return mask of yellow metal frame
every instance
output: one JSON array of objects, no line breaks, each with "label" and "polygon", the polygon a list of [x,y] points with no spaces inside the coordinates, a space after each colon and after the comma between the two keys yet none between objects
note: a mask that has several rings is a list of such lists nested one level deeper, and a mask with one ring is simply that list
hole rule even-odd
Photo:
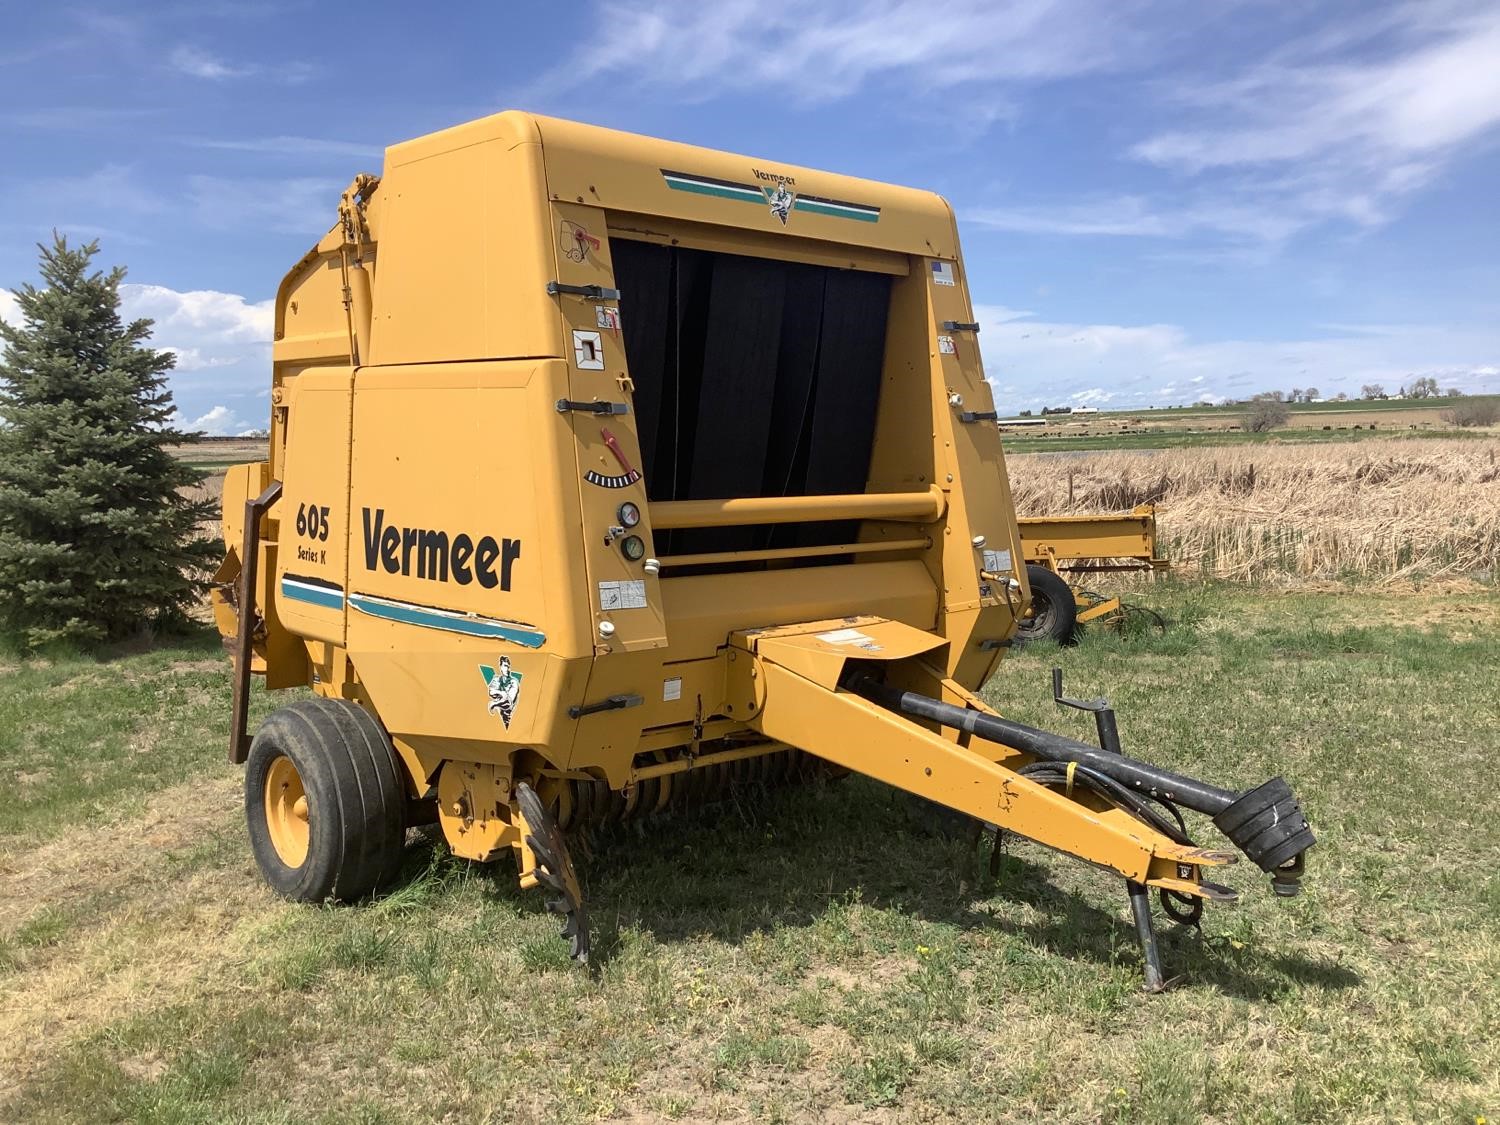
[{"label": "yellow metal frame", "polygon": [[[337,223],[284,278],[276,298],[269,447],[264,461],[230,471],[224,489],[226,543],[240,543],[244,504],[276,480],[283,490],[262,521],[253,606],[235,604],[229,590],[240,561],[226,558],[214,612],[227,637],[260,614],[248,667],[276,687],[297,683],[371,708],[392,736],[412,798],[436,794],[439,821],[454,851],[481,860],[524,844],[514,788],[525,779],[559,802],[568,779],[600,779],[617,791],[693,768],[797,747],[1144,881],[1196,888],[1198,868],[1224,858],[1181,847],[1091,797],[1050,792],[1013,772],[1022,759],[1006,747],[926,729],[838,688],[848,660],[873,660],[918,689],[972,708],[1029,601],[1019,530],[973,328],[974,315],[952,207],[934,194],[520,113],[502,113],[389,148],[381,176],[359,175],[341,198]],[[587,476],[641,463],[631,373],[616,326],[630,304],[617,293],[611,246],[622,239],[888,275],[892,290],[871,465],[862,493],[648,502],[642,481],[600,489]],[[659,530],[842,520],[858,528],[847,544],[653,557]],[[644,557],[626,557],[614,529],[622,500],[637,505]],[[704,742],[738,735],[761,741],[700,755]]]}]

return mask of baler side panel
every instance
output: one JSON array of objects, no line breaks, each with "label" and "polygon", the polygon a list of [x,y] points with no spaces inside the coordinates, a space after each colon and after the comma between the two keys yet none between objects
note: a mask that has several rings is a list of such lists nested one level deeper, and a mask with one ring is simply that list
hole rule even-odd
[{"label": "baler side panel", "polygon": [[581,519],[575,494],[553,485],[575,471],[570,424],[553,406],[566,388],[566,372],[558,360],[362,369],[357,373],[349,537],[349,653],[388,730],[427,754],[438,739],[442,756],[472,761],[501,761],[519,746],[533,746],[545,754],[565,754],[574,733],[565,711],[579,701],[584,681],[575,671],[592,658],[577,537]]},{"label": "baler side panel", "polygon": [[565,355],[554,304],[545,287],[554,278],[553,223],[546,195],[541,148],[524,115],[509,114],[485,135],[450,130],[414,146],[397,146],[388,151],[387,166],[378,194],[382,208],[377,277],[374,291],[370,363],[383,365]]},{"label": "baler side panel", "polygon": [[273,592],[281,619],[304,638],[342,646],[345,642],[345,595],[348,576],[350,455],[353,370],[315,370],[304,373],[290,386],[283,492],[279,505],[281,535]]},{"label": "baler side panel", "polygon": [[[608,621],[614,632],[602,641],[610,654],[667,648],[667,634],[658,580],[643,571],[643,560],[656,554],[638,436],[641,415],[635,403],[620,324],[621,302],[563,293],[556,298],[563,334],[569,341],[566,398],[576,403],[617,403],[625,413],[596,415],[582,409],[564,414],[572,433],[574,460],[557,486],[575,494],[583,524],[573,539],[585,570],[592,627]],[[562,285],[615,287],[610,242],[602,210],[558,203],[555,207],[556,277]],[[620,543],[627,535],[641,539],[643,559],[626,559]],[[620,506],[627,501],[636,504],[641,522],[627,529],[620,520]]]}]

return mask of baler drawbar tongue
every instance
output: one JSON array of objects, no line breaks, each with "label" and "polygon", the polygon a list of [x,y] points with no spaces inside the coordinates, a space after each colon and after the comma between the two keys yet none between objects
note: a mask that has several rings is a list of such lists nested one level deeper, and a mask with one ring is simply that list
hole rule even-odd
[{"label": "baler drawbar tongue", "polygon": [[1290,868],[1316,840],[1288,784],[1279,776],[1240,794],[1063,736],[990,714],[887,687],[863,672],[851,675],[846,687],[892,710],[941,723],[1021,751],[1043,761],[1082,765],[1158,802],[1169,802],[1210,816],[1221,832],[1261,869],[1277,877],[1278,894],[1294,893],[1301,867]]},{"label": "baler drawbar tongue", "polygon": [[[732,647],[747,651],[752,660],[737,662],[757,700],[754,724],[764,733],[909,792],[1118,873],[1125,879],[1146,964],[1146,988],[1164,988],[1147,899],[1149,888],[1158,889],[1166,912],[1179,923],[1196,924],[1204,900],[1233,901],[1236,893],[1203,878],[1203,868],[1233,864],[1236,852],[1199,848],[1188,835],[1182,808],[1208,815],[1235,846],[1271,875],[1277,894],[1295,893],[1313,836],[1286,782],[1278,778],[1241,794],[1120,754],[1113,714],[1102,700],[1085,708],[1101,712],[1101,748],[999,716],[927,662],[943,639],[898,622],[869,617],[748,631],[732,637]],[[890,680],[937,684],[952,703],[891,685]],[[958,740],[928,727],[931,722],[962,732]]]}]

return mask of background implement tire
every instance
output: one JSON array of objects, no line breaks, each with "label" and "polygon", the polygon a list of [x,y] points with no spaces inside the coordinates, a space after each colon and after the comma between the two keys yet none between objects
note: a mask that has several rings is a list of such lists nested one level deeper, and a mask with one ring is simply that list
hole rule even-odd
[{"label": "background implement tire", "polygon": [[1027,577],[1031,589],[1032,613],[1017,624],[1016,640],[1022,644],[1049,638],[1061,645],[1074,641],[1077,628],[1077,605],[1072,591],[1065,581],[1048,568],[1030,563],[1027,567]]},{"label": "background implement tire", "polygon": [[282,896],[301,902],[358,899],[389,882],[400,866],[405,838],[406,793],[392,745],[374,716],[352,703],[319,698],[295,703],[270,714],[254,738],[247,760],[245,783],[246,816],[252,850],[266,882]]}]

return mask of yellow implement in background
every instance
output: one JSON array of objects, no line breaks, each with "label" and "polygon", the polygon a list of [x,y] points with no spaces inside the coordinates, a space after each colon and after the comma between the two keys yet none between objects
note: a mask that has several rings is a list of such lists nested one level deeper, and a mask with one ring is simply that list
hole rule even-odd
[{"label": "yellow implement in background", "polygon": [[1017,628],[1021,640],[1051,639],[1063,644],[1072,639],[1076,628],[1093,621],[1118,622],[1125,610],[1120,597],[1095,593],[1077,580],[1079,575],[1097,573],[1163,573],[1171,564],[1158,551],[1155,505],[1143,503],[1127,515],[1069,515],[1017,518],[1032,594],[1031,608]]},{"label": "yellow implement in background", "polygon": [[[236,661],[230,757],[245,764],[249,836],[264,878],[294,900],[359,899],[394,878],[408,825],[436,820],[454,853],[479,861],[515,854],[523,885],[547,887],[577,959],[588,956],[586,907],[567,834],[835,767],[865,774],[1116,872],[1129,886],[1151,985],[1159,985],[1147,888],[1180,907],[1230,895],[1202,876],[1236,855],[1193,844],[1177,807],[1203,811],[1285,891],[1295,890],[1311,835],[1284,781],[1238,794],[1000,717],[973,693],[995,673],[1032,598],[952,208],[930,193],[511,111],[390,147],[380,176],[362,172],[337,202],[337,222],[283,279],[276,300],[267,457],[229,471],[224,488],[225,558],[214,595],[216,618]],[[276,710],[251,740],[245,711],[252,674],[273,688],[310,685],[316,696]]]}]

